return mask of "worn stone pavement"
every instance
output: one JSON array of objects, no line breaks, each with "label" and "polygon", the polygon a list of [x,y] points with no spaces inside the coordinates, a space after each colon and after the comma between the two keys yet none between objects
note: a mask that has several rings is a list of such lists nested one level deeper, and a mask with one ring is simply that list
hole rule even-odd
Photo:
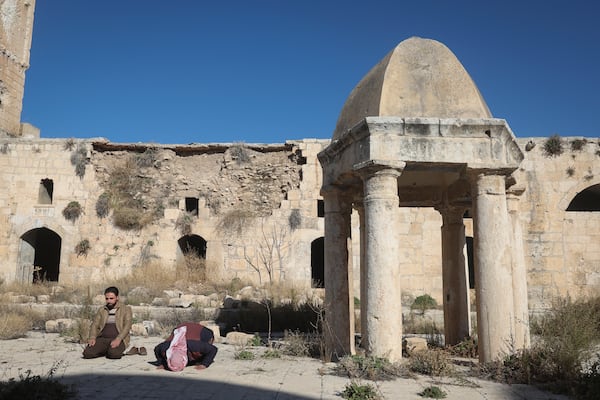
[{"label": "worn stone pavement", "polygon": [[[215,400],[224,399],[263,400],[341,399],[339,394],[351,380],[332,374],[333,364],[325,364],[312,358],[296,358],[268,359],[257,357],[253,360],[234,360],[234,353],[239,349],[232,345],[217,343],[219,350],[214,364],[203,372],[188,366],[182,373],[159,370],[151,363],[155,360],[152,348],[161,341],[156,337],[133,337],[130,345],[147,347],[148,356],[133,355],[117,360],[100,359],[86,360],[81,358],[82,345],[67,342],[57,334],[30,332],[26,338],[0,341],[0,381],[15,378],[29,370],[34,374],[45,376],[54,368],[54,377],[66,383],[76,384],[79,399],[125,400],[130,399],[198,399]],[[567,399],[567,397],[551,394],[526,385],[507,385],[470,378],[464,379],[454,378],[434,381],[429,377],[421,377],[374,383],[367,381],[360,382],[375,384],[385,400],[424,399],[417,394],[428,386],[435,385],[446,391],[448,400],[504,400],[519,399],[536,400]],[[264,348],[251,348],[258,355]]]}]

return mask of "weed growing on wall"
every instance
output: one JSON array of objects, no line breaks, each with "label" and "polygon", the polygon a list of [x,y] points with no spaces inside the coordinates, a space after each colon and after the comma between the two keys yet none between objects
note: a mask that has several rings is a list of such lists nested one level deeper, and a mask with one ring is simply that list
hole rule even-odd
[{"label": "weed growing on wall", "polygon": [[293,209],[290,214],[288,220],[291,232],[301,227],[302,222],[302,218],[301,213],[299,209]]},{"label": "weed growing on wall", "polygon": [[164,198],[149,198],[142,195],[148,192],[155,182],[150,178],[141,173],[137,158],[139,155],[129,155],[122,163],[116,166],[110,171],[107,183],[105,187],[109,197],[108,203],[112,206],[113,212],[113,221],[114,225],[122,229],[129,230],[137,230],[142,228],[152,222],[162,214],[163,208],[162,202]]},{"label": "weed growing on wall", "polygon": [[575,139],[571,141],[570,146],[572,151],[582,151],[584,147],[587,143],[587,139]]},{"label": "weed growing on wall", "polygon": [[90,243],[88,239],[82,239],[75,247],[75,253],[79,256],[87,256],[88,253],[91,248],[91,247]]},{"label": "weed growing on wall", "polygon": [[562,141],[559,135],[555,134],[550,137],[545,141],[543,146],[544,154],[548,157],[553,157],[561,155],[563,152],[563,148]]},{"label": "weed growing on wall", "polygon": [[68,205],[63,209],[62,213],[65,219],[69,221],[73,222],[79,218],[82,213],[82,208],[79,202],[75,201],[72,201],[68,203]]},{"label": "weed growing on wall", "polygon": [[110,196],[107,192],[103,192],[98,198],[96,204],[96,213],[99,218],[102,218],[107,217],[110,211]]},{"label": "weed growing on wall", "polygon": [[242,164],[249,163],[251,159],[249,153],[248,149],[244,143],[239,142],[232,145],[229,149],[231,156],[238,164]]},{"label": "weed growing on wall", "polygon": [[79,144],[76,148],[71,154],[71,158],[70,159],[71,163],[75,168],[75,173],[79,178],[83,178],[86,170],[86,166],[89,162],[87,155],[87,150],[84,144]]}]

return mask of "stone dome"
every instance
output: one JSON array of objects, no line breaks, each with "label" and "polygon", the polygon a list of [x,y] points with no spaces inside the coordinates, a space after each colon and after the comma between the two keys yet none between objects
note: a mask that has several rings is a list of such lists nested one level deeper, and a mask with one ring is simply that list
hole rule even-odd
[{"label": "stone dome", "polygon": [[443,44],[435,40],[413,37],[399,43],[392,51],[367,73],[350,94],[339,116],[333,136],[334,140],[366,117],[372,116],[455,118],[493,118],[484,100],[475,84],[456,56]]}]

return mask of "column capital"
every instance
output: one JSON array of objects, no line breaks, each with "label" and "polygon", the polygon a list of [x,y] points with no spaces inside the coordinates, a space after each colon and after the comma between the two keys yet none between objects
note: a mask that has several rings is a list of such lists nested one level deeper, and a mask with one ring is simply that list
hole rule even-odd
[{"label": "column capital", "polygon": [[445,225],[464,225],[463,217],[468,208],[463,206],[443,205],[438,205],[434,207],[442,216],[444,226]]},{"label": "column capital", "polygon": [[392,161],[372,160],[368,160],[354,165],[353,170],[359,174],[363,178],[374,175],[395,175],[396,177],[400,176],[406,165],[406,163],[402,161]]}]

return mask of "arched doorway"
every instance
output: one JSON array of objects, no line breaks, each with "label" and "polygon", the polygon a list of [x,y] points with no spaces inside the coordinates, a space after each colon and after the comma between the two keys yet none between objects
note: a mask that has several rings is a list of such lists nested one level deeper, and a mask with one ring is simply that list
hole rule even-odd
[{"label": "arched doorway", "polygon": [[314,288],[324,288],[324,237],[320,237],[311,242],[311,286]]},{"label": "arched doorway", "polygon": [[205,239],[198,235],[185,235],[178,240],[178,244],[181,251],[184,255],[192,253],[202,259],[206,259],[207,243]]},{"label": "arched doorway", "polygon": [[566,210],[567,211],[600,211],[600,184],[596,184],[585,189],[577,194],[570,203]]},{"label": "arched doorway", "polygon": [[29,231],[22,235],[20,239],[19,261],[17,269],[17,280],[23,282],[59,281],[59,276],[60,256],[62,240],[60,236],[50,229],[44,228],[37,228]]},{"label": "arched doorway", "polygon": [[178,241],[179,248],[180,252],[178,252],[178,264],[183,265],[188,274],[189,279],[190,278],[202,280],[206,279],[206,261],[207,243],[205,239],[197,235],[183,235]]}]

